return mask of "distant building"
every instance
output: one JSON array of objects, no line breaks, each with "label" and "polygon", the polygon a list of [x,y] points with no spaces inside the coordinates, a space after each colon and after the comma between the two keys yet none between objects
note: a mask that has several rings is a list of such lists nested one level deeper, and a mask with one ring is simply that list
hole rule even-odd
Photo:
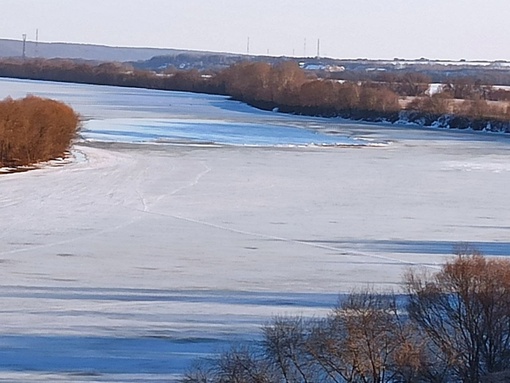
[{"label": "distant building", "polygon": [[329,72],[335,73],[339,72],[343,72],[345,71],[345,67],[344,66],[334,65],[328,65],[326,70]]},{"label": "distant building", "polygon": [[321,63],[312,63],[300,62],[299,65],[303,70],[314,71],[338,72],[342,72],[346,70],[344,66],[334,65],[329,65]]}]

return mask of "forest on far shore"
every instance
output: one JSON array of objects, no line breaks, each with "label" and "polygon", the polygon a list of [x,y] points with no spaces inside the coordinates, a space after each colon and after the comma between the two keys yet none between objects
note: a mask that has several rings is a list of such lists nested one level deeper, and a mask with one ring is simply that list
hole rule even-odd
[{"label": "forest on far shore", "polygon": [[150,71],[137,70],[128,64],[114,63],[91,64],[59,59],[46,60],[40,59],[6,59],[0,61],[0,77],[5,77],[120,86],[226,95],[262,109],[298,114],[328,117],[339,117],[369,121],[414,122],[419,124],[480,130],[510,131],[510,91],[487,84],[475,78],[453,78],[442,84],[436,84],[431,93],[431,80],[426,75],[414,72],[392,73],[381,73],[368,80],[341,80],[318,78],[312,73],[302,70],[297,63],[291,61],[272,64],[261,62],[243,62],[217,72],[182,71],[173,69],[158,73]]}]

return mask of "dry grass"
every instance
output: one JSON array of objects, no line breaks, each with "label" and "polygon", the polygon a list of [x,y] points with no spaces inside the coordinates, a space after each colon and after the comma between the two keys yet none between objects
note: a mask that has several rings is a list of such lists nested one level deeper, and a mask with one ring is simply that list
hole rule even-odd
[{"label": "dry grass", "polygon": [[33,164],[64,156],[77,132],[80,124],[79,117],[72,108],[60,102],[33,96],[18,100],[6,99],[0,102],[0,167],[14,167]]}]

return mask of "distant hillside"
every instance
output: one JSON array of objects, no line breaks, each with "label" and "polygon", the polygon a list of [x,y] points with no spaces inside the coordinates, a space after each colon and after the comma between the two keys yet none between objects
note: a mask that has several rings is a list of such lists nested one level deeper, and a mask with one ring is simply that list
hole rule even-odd
[{"label": "distant hillside", "polygon": [[[115,47],[99,45],[63,43],[49,43],[39,42],[36,48],[36,43],[32,41],[26,41],[26,57],[32,58],[36,57],[48,59],[55,58],[63,58],[87,60],[102,61],[117,61],[121,62],[147,60],[155,56],[160,56],[164,55],[171,56],[186,53],[193,53],[191,51],[171,49],[143,48]],[[23,50],[23,42],[19,40],[0,39],[0,58],[13,57],[21,57]]]}]

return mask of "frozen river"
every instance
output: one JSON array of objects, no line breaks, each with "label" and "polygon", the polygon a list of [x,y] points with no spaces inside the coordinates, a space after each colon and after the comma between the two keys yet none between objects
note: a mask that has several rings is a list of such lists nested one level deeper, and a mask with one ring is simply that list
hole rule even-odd
[{"label": "frozen river", "polygon": [[335,119],[308,118],[260,111],[218,96],[2,79],[0,83],[0,97],[21,97],[29,93],[63,100],[75,108],[85,119],[81,137],[73,147],[74,161],[65,165],[0,177],[1,244],[0,257],[0,381],[99,381],[110,382],[168,381],[178,376],[198,356],[207,356],[227,347],[228,342],[257,337],[260,325],[278,314],[324,315],[335,303],[339,294],[361,287],[400,290],[402,274],[410,267],[424,267],[434,272],[459,242],[469,242],[489,256],[510,255],[510,209],[506,200],[510,184],[509,136],[353,123]]}]

